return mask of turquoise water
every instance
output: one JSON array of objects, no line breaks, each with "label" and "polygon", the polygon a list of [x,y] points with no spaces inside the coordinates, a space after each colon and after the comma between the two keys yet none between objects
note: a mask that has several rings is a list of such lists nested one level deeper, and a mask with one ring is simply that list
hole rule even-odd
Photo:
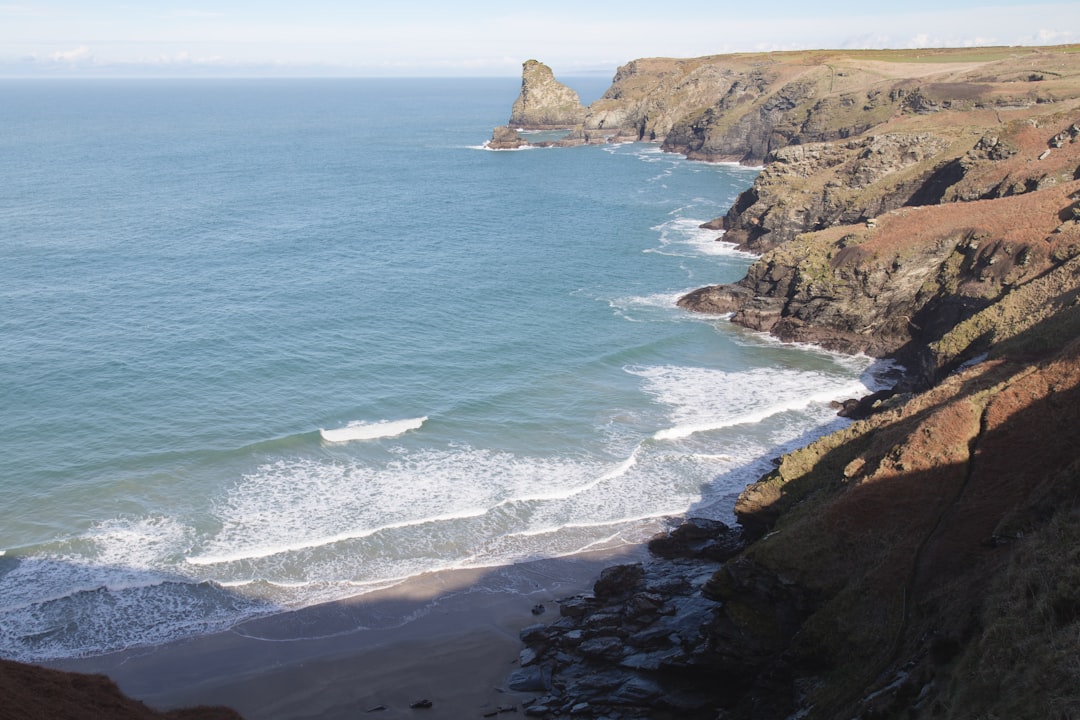
[{"label": "turquoise water", "polygon": [[[754,169],[689,162],[645,144],[492,153],[482,146],[492,127],[505,122],[519,83],[505,79],[444,80],[7,82],[0,84],[0,229],[0,458],[0,656],[36,660],[92,654],[221,629],[247,617],[360,593],[439,568],[492,565],[641,540],[666,516],[688,512],[727,518],[737,490],[765,470],[780,447],[837,423],[827,400],[854,395],[872,383],[865,360],[781,345],[714,318],[688,315],[673,305],[680,293],[704,284],[738,279],[750,261],[697,225],[722,213],[754,178]],[[580,81],[585,100],[602,93],[603,83]]]}]

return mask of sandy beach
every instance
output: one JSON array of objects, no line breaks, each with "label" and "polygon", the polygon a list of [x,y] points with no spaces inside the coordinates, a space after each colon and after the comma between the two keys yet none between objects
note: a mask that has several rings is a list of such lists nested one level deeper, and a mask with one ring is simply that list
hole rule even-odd
[{"label": "sandy beach", "polygon": [[[550,622],[558,617],[557,599],[588,590],[601,570],[608,565],[639,560],[646,551],[638,546],[555,559],[538,560],[506,567],[434,573],[411,579],[394,587],[340,601],[248,621],[226,632],[91,658],[51,663],[59,669],[105,674],[114,679],[125,693],[161,710],[203,704],[228,705],[250,720],[283,720],[287,718],[459,718],[482,717],[534,697],[535,693],[512,693],[507,688],[508,677],[517,667],[520,628],[539,622]],[[410,707],[423,699],[432,702],[429,708]],[[532,614],[536,605],[545,605],[544,614]]]}]

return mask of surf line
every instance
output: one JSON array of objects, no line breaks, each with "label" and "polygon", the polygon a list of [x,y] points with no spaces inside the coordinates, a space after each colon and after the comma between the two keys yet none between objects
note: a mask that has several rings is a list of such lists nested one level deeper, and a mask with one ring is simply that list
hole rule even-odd
[{"label": "surf line", "polygon": [[419,429],[428,418],[426,415],[422,417],[392,421],[383,421],[375,423],[367,423],[360,421],[353,422],[342,428],[332,429],[319,429],[320,435],[324,441],[334,443],[341,443],[359,440],[366,440],[398,436],[410,430]]}]

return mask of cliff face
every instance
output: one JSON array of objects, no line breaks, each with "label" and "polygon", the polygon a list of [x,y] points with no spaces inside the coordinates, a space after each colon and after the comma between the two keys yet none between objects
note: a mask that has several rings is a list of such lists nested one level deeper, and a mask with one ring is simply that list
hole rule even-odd
[{"label": "cliff face", "polygon": [[537,60],[528,60],[523,65],[522,83],[520,94],[513,104],[509,123],[510,127],[534,129],[549,129],[572,128],[581,122],[585,114],[585,108],[581,105],[579,96],[575,91],[556,80],[550,68]]},{"label": "cliff face", "polygon": [[589,107],[576,139],[590,143],[634,141],[662,142],[684,117],[702,112],[729,90],[748,69],[738,62],[717,62],[715,58],[680,60],[653,58],[633,61],[619,68],[609,90]]},{"label": "cliff face", "polygon": [[1074,639],[1080,634],[1080,201],[1080,47],[869,53],[826,52],[639,61],[621,68],[610,91],[592,107],[574,142],[652,139],[696,159],[764,161],[763,171],[725,217],[708,224],[745,249],[763,253],[740,282],[696,290],[679,301],[690,310],[730,314],[734,322],[790,340],[902,360],[908,375],[893,391],[843,406],[863,418],[778,460],[777,468],[741,493],[735,510],[748,545],[740,550],[727,529],[692,523],[656,544],[660,556],[642,567],[615,569],[588,596],[567,601],[557,624],[527,632],[528,663],[548,672],[541,708],[595,716],[717,718],[1080,718]]},{"label": "cliff face", "polygon": [[[1077,456],[1080,398],[1080,310],[1074,304],[1053,320],[1030,323],[1011,342],[998,345],[992,359],[953,375],[923,394],[893,401],[876,414],[784,458],[777,470],[743,493],[736,510],[749,530],[774,533],[752,545],[745,559],[818,599],[783,652],[788,670],[787,694],[818,717],[1072,717],[1080,706],[1080,694],[1065,646],[1080,628],[1080,578],[1075,571],[1080,524],[1080,461]],[[813,689],[798,698],[798,687]]]},{"label": "cliff face", "polygon": [[[735,286],[714,286],[690,293],[679,304],[705,312],[733,312],[735,322],[791,340],[816,342],[835,350],[897,356],[920,370],[926,383],[983,349],[984,342],[961,348],[953,342],[948,353],[934,347],[953,327],[1072,259],[1080,252],[1080,140],[1072,111],[1017,122],[992,136],[982,135],[966,152],[926,134],[911,136],[875,136],[836,144],[782,149],[726,219],[741,230],[724,237],[743,238],[745,247],[771,247]],[[987,148],[1011,148],[1004,159],[987,158]],[[913,198],[932,197],[956,201],[916,205]]]}]

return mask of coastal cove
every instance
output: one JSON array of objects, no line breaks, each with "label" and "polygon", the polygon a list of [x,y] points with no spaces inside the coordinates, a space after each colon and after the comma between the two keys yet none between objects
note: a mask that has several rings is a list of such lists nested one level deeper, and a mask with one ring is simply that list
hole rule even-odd
[{"label": "coastal cove", "polygon": [[[109,667],[113,654],[193,641],[253,622],[289,622],[294,613],[393,587],[411,588],[433,573],[492,572],[512,562],[628,550],[687,512],[730,520],[736,494],[769,469],[776,455],[843,424],[828,403],[876,389],[869,361],[790,345],[675,307],[677,297],[704,283],[738,280],[752,261],[698,226],[725,211],[758,173],[754,168],[693,162],[645,143],[491,153],[482,141],[503,118],[517,88],[511,81],[6,82],[7,105],[0,116],[14,190],[0,210],[13,239],[0,265],[9,302],[2,363],[10,431],[3,439],[0,656],[90,669]],[[564,585],[555,580],[503,587],[510,626],[521,625],[538,594],[549,603]],[[383,620],[385,633],[418,611],[392,603],[402,614]]]},{"label": "coastal cove", "polygon": [[[0,108],[0,154],[11,155],[15,192],[0,214],[16,238],[0,260],[6,302],[0,379],[13,429],[0,439],[12,475],[0,478],[0,655],[108,676],[155,707],[219,706],[163,715],[140,704],[132,719],[186,718],[284,718],[568,716],[612,720],[951,720],[1080,718],[1076,646],[1080,620],[1080,46],[862,51],[827,50],[634,60],[619,68],[609,89],[566,86],[540,61],[526,60],[519,89],[501,80],[11,84],[16,111]],[[60,682],[119,693],[104,677],[86,679],[34,668],[0,662],[0,691],[33,708]]]}]

